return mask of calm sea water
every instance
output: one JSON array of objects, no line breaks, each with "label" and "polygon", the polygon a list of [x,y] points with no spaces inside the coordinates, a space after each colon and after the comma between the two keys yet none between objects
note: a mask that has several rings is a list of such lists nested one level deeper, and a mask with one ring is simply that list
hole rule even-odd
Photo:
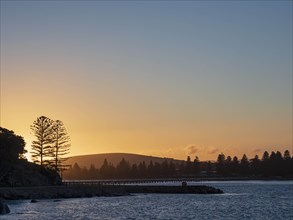
[{"label": "calm sea water", "polygon": [[[66,199],[56,202],[52,200],[42,200],[38,203],[32,203],[28,200],[8,202],[12,213],[0,217],[2,220],[29,219],[35,220],[52,219],[134,219],[234,219],[293,219],[293,181],[230,181],[226,182],[216,181],[211,182],[205,182],[189,183],[190,185],[203,184],[213,186],[224,190],[225,194],[219,195],[191,195],[157,194],[137,194],[132,196],[114,197],[100,197],[76,199]],[[168,185],[178,185],[181,183],[168,183]]]}]

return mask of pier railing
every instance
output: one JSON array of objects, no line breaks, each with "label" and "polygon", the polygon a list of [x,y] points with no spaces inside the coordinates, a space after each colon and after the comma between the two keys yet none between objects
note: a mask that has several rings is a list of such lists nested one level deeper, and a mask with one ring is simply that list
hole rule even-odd
[{"label": "pier railing", "polygon": [[98,184],[103,185],[116,185],[137,184],[150,184],[159,183],[186,182],[190,182],[211,181],[223,181],[244,180],[249,180],[249,178],[245,178],[241,177],[237,178],[238,177],[232,178],[218,178],[220,177],[214,178],[191,178],[189,177],[185,178],[181,178],[177,177],[179,178],[163,178],[143,179],[113,179],[93,180],[63,180],[64,185],[79,185],[81,184],[94,185]]},{"label": "pier railing", "polygon": [[159,183],[175,182],[192,181],[200,181],[197,179],[183,178],[180,178],[176,179],[116,179],[96,180],[63,180],[63,183],[66,185],[81,185],[79,184],[94,185],[98,184],[103,185],[117,185],[136,184],[140,184]]}]

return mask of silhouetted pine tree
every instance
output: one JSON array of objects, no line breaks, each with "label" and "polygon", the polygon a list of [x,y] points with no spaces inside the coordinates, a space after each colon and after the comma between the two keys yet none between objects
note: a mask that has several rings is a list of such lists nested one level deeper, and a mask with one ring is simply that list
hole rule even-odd
[{"label": "silhouetted pine tree", "polygon": [[224,170],[224,175],[229,176],[233,175],[232,174],[232,160],[231,156],[227,156],[226,161],[225,159]]},{"label": "silhouetted pine tree", "polygon": [[138,173],[138,168],[137,164],[133,164],[131,167],[130,173],[130,177],[133,178],[137,178],[139,176]]},{"label": "silhouetted pine tree", "polygon": [[161,169],[161,164],[157,162],[155,162],[154,167],[154,177],[160,177],[162,172]]},{"label": "silhouetted pine tree", "polygon": [[53,129],[52,131],[53,120],[49,119],[48,117],[42,116],[36,119],[31,127],[31,129],[36,138],[37,139],[32,142],[31,148],[32,147],[31,155],[33,162],[41,165],[42,166],[51,166],[50,159],[52,155]]},{"label": "silhouetted pine tree", "polygon": [[238,175],[239,173],[239,161],[237,156],[234,156],[232,162],[232,166],[231,164],[232,168],[231,169],[233,170],[231,171],[233,175]]},{"label": "silhouetted pine tree", "polygon": [[70,173],[69,176],[71,179],[81,179],[82,177],[82,171],[80,167],[77,163],[75,163],[72,168],[72,169],[69,170]]},{"label": "silhouetted pine tree", "polygon": [[107,159],[104,159],[103,165],[101,167],[99,171],[100,176],[102,179],[105,178],[109,178],[110,176],[110,172],[109,165]]},{"label": "silhouetted pine tree", "polygon": [[155,172],[154,170],[154,166],[152,160],[151,160],[147,168],[147,177],[153,177]]},{"label": "silhouetted pine tree", "polygon": [[145,162],[145,161],[141,162],[140,162],[138,166],[139,176],[141,178],[145,178],[147,174],[147,168]]},{"label": "silhouetted pine tree", "polygon": [[130,170],[130,166],[128,161],[126,161],[123,157],[122,160],[118,163],[116,167],[116,171],[117,177],[124,178],[128,178]]},{"label": "silhouetted pine tree", "polygon": [[217,162],[217,173],[221,175],[225,174],[224,173],[224,169],[225,163],[224,165],[225,161],[225,155],[222,153],[218,155]]},{"label": "silhouetted pine tree", "polygon": [[97,169],[96,169],[94,164],[91,164],[89,170],[88,171],[88,175],[87,179],[97,179],[98,175],[96,174],[98,174]]},{"label": "silhouetted pine tree", "polygon": [[252,161],[250,162],[251,164],[251,173],[254,175],[260,175],[261,173],[261,162],[258,156],[259,155],[255,155],[255,157],[249,161]]},{"label": "silhouetted pine tree", "polygon": [[284,165],[285,175],[287,176],[291,174],[292,176],[293,174],[293,158],[291,159],[290,153],[287,149],[284,153],[284,157],[283,155],[284,161]]},{"label": "silhouetted pine tree", "polygon": [[164,160],[161,165],[161,177],[168,177],[170,173],[169,172],[169,165],[167,160]]},{"label": "silhouetted pine tree", "polygon": [[270,174],[270,170],[269,157],[269,153],[266,151],[265,151],[262,158],[261,165],[261,173],[265,176],[269,176]]},{"label": "silhouetted pine tree", "polygon": [[283,159],[281,153],[278,151],[275,153],[273,150],[269,158],[270,177],[271,176],[282,176],[283,174],[282,166],[283,164]]},{"label": "silhouetted pine tree", "polygon": [[52,137],[52,141],[53,145],[51,151],[53,158],[54,156],[53,164],[54,170],[58,172],[63,172],[61,171],[65,170],[69,168],[63,163],[68,159],[64,157],[69,153],[70,145],[70,139],[65,127],[62,121],[58,120],[57,120],[53,122],[52,127],[52,132],[53,130]]},{"label": "silhouetted pine tree", "polygon": [[249,162],[247,157],[246,154],[244,154],[240,162],[240,174],[245,176],[249,174],[250,172],[249,166]]}]

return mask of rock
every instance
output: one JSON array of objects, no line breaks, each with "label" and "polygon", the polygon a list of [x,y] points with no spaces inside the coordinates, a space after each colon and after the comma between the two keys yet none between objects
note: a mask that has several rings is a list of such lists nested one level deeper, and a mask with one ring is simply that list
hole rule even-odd
[{"label": "rock", "polygon": [[5,202],[4,200],[0,199],[0,215],[5,214],[11,213],[10,212],[10,210],[8,206]]},{"label": "rock", "polygon": [[37,203],[39,201],[35,199],[33,199],[32,198],[31,203]]}]

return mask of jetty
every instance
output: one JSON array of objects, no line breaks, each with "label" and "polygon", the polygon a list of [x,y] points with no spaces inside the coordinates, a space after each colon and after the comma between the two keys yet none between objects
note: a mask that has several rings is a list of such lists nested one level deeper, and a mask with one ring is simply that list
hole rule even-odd
[{"label": "jetty", "polygon": [[131,184],[129,185],[101,184],[90,182],[75,182],[74,184],[70,183],[58,186],[47,186],[25,187],[0,187],[0,198],[8,200],[31,199],[49,199],[72,198],[94,197],[97,196],[123,196],[142,193],[145,194],[151,193],[174,194],[219,194],[223,193],[223,191],[210,186],[201,185],[191,186],[183,185],[175,186],[153,185],[139,185]]}]

